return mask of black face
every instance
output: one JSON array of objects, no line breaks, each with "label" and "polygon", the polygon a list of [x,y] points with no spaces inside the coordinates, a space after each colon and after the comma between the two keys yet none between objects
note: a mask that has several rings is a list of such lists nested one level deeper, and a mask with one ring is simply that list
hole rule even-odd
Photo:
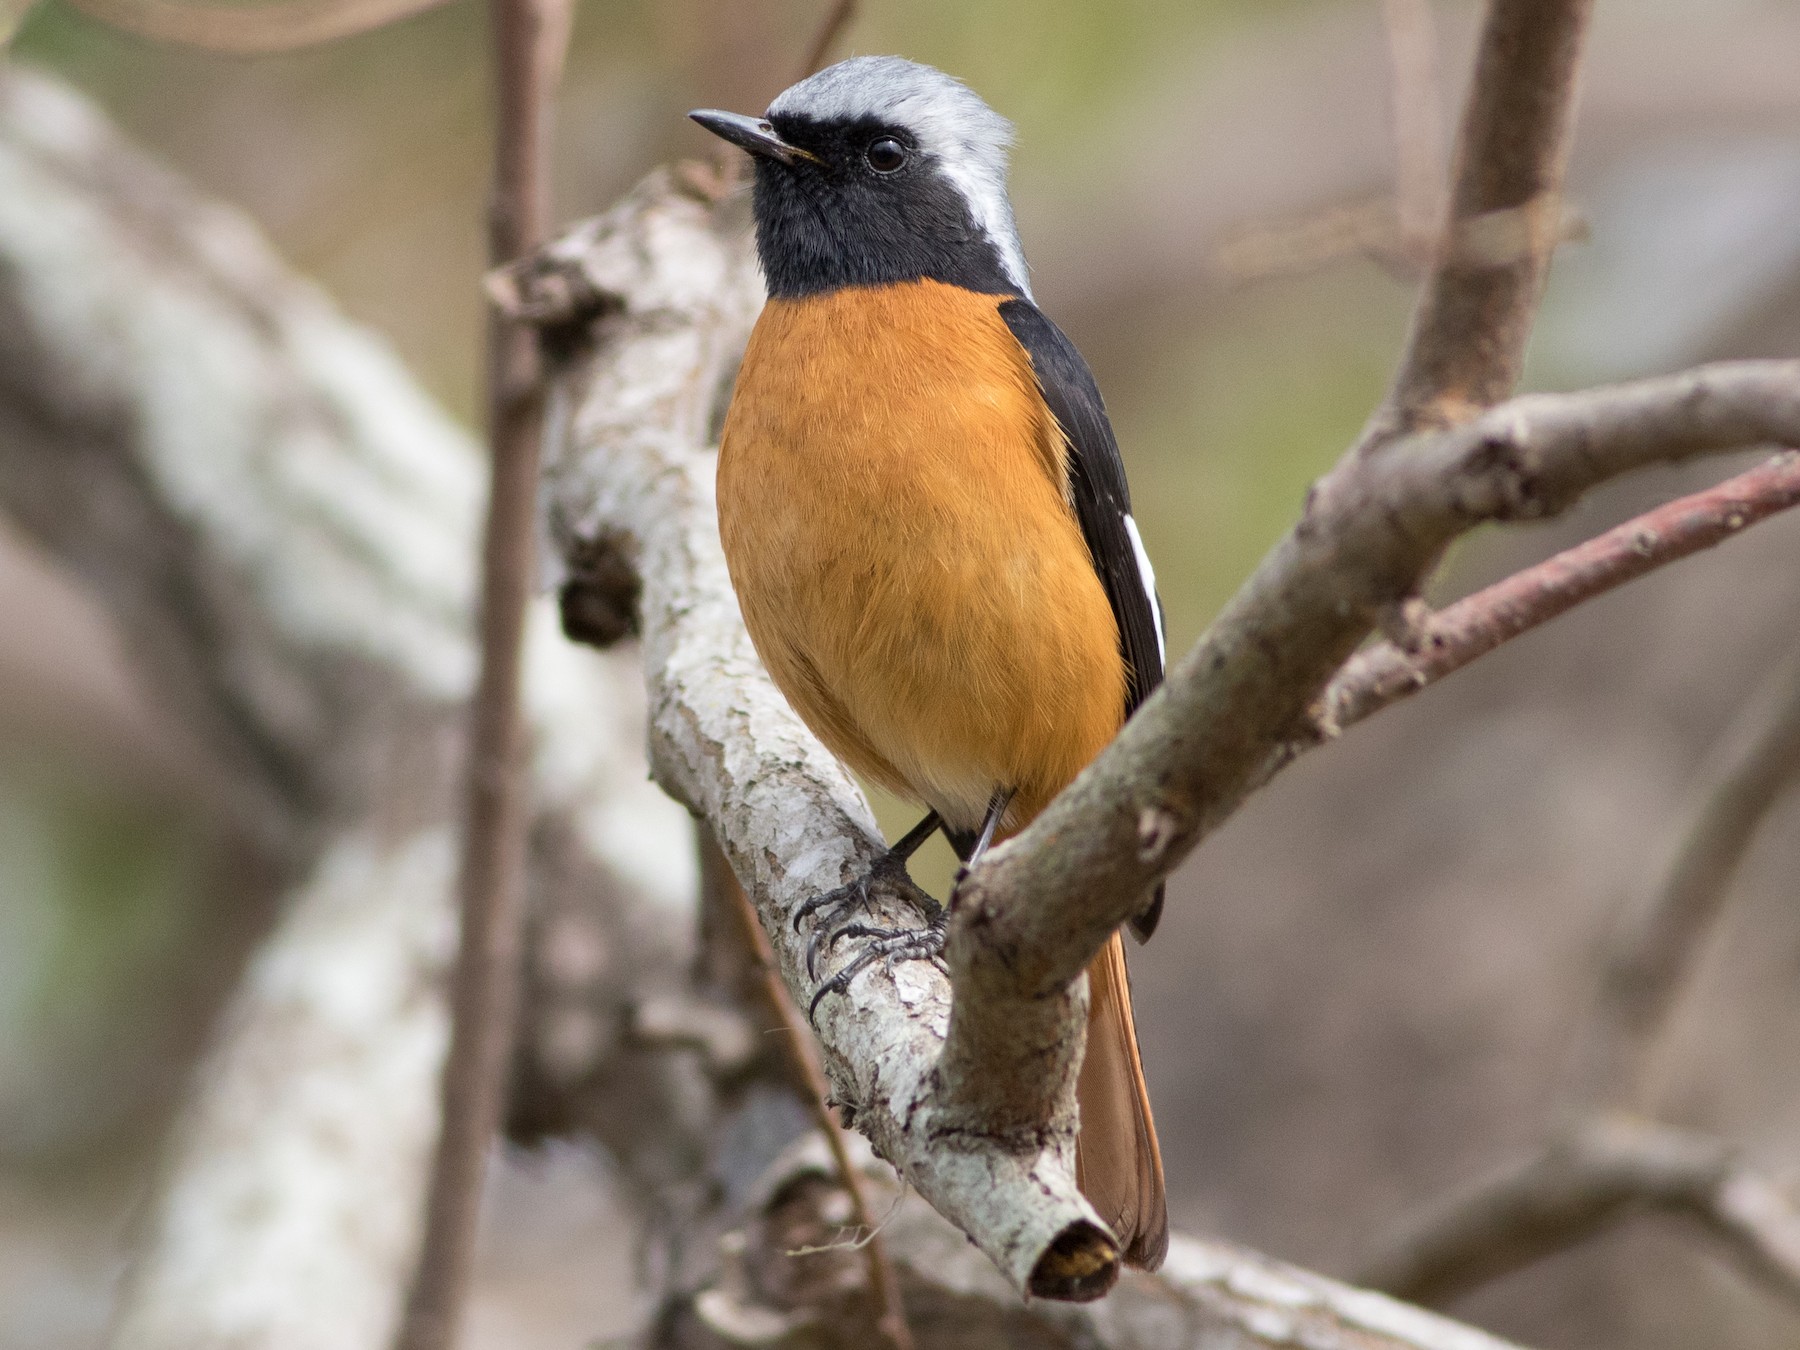
[{"label": "black face", "polygon": [[904,129],[867,118],[849,122],[825,122],[786,113],[769,119],[782,140],[816,158],[796,157],[791,164],[760,156],[755,159],[754,201],[758,246],[771,296],[792,298],[852,286],[868,286],[928,278],[983,293],[1018,296],[1021,292],[1004,271],[998,249],[977,226],[962,195]]}]

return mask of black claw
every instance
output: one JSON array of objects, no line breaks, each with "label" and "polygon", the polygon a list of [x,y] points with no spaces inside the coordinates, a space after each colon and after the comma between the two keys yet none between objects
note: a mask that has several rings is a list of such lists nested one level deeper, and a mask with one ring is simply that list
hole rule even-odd
[{"label": "black claw", "polygon": [[934,812],[926,817],[896,845],[876,859],[865,876],[803,901],[792,913],[794,933],[798,934],[803,920],[824,912],[807,943],[805,961],[809,977],[817,981],[820,961],[845,937],[868,938],[869,946],[819,987],[808,1008],[809,1020],[826,994],[846,991],[853,979],[875,961],[884,961],[890,970],[900,960],[928,959],[938,963],[943,948],[945,915],[941,905],[909,886],[900,886],[900,894],[919,912],[926,926],[912,929],[882,929],[860,922],[839,922],[871,905],[871,885],[880,880],[905,881],[907,859],[941,824]]},{"label": "black claw", "polygon": [[845,993],[856,976],[876,962],[881,962],[890,970],[902,960],[929,960],[942,967],[941,956],[947,934],[940,906],[925,927],[916,929],[884,929],[861,923],[848,924],[832,933],[826,940],[827,948],[843,938],[867,938],[870,944],[849,963],[819,987],[809,1005],[808,1016],[811,1021],[820,1003],[828,993]]}]

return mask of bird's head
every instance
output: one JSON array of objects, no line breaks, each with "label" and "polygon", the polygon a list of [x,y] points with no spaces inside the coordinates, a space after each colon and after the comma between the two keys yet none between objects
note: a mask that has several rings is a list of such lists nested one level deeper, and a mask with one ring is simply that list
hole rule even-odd
[{"label": "bird's head", "polygon": [[1029,296],[1026,264],[1017,237],[1005,183],[1011,125],[965,85],[940,71],[895,56],[845,59],[780,93],[761,118],[710,110],[691,112],[691,119],[750,154],[755,162],[754,202],[759,252],[771,295],[793,297],[857,285],[878,285],[927,278],[987,293]]}]

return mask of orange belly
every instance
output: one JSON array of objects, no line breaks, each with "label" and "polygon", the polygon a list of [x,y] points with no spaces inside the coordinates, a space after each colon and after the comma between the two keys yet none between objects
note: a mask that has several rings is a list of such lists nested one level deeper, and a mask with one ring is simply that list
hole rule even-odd
[{"label": "orange belly", "polygon": [[999,299],[928,281],[769,302],[755,328],[725,424],[719,465],[718,504],[724,549],[748,629],[771,676],[812,730],[859,774],[937,810],[954,829],[977,828],[996,787],[1017,789],[1005,827],[1020,828],[1108,742],[1123,719],[1124,675],[1115,621],[1066,494],[1062,437],[1040,396],[1027,356],[997,313]]}]

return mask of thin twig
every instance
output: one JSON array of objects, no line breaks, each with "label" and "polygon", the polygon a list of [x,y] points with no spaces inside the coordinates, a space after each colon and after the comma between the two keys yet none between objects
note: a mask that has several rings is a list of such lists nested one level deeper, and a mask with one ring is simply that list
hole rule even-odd
[{"label": "thin twig", "polygon": [[1740,1166],[1730,1145],[1710,1136],[1619,1114],[1599,1114],[1558,1131],[1537,1154],[1448,1202],[1357,1276],[1357,1282],[1414,1302],[1440,1304],[1485,1282],[1568,1247],[1628,1215],[1657,1210],[1700,1220],[1743,1270],[1790,1299],[1800,1303],[1800,1215],[1767,1178]]},{"label": "thin twig", "polygon": [[1800,775],[1800,657],[1798,653],[1782,664],[1721,741],[1720,766],[1711,778],[1644,908],[1624,929],[1610,954],[1585,1046],[1576,1059],[1579,1098],[1603,1107],[1642,1108],[1657,1046],[1670,1015],[1729,899],[1731,879],[1766,815]]},{"label": "thin twig", "polygon": [[[805,1021],[799,1014],[780,975],[776,959],[752,902],[720,853],[720,865],[711,870],[738,915],[764,997],[781,1024],[784,1042],[808,1109],[827,1144],[849,1201],[855,1226],[868,1235],[862,1244],[870,1288],[877,1306],[877,1326],[893,1350],[913,1350],[914,1342],[901,1298],[897,1273],[884,1245],[859,1172],[849,1154],[842,1128],[829,1110],[830,1086],[819,1062]],[[708,834],[705,846],[717,852],[719,847]]]},{"label": "thin twig", "polygon": [[70,0],[77,9],[105,24],[157,42],[234,55],[258,55],[296,50],[368,32],[438,7],[445,0],[282,0],[261,4],[191,4],[173,0]]},{"label": "thin twig", "polygon": [[[527,817],[519,698],[525,611],[534,580],[534,526],[542,410],[541,367],[534,332],[493,310],[488,319],[488,410],[492,460],[480,604],[481,667],[471,713],[460,882],[461,927],[452,1003],[452,1041],[443,1079],[441,1131],[428,1194],[422,1253],[396,1344],[403,1350],[450,1350],[455,1344],[468,1288],[487,1151],[500,1124],[518,1000]],[[551,101],[560,75],[569,27],[569,0],[493,0],[490,10],[498,102],[494,177],[489,220],[489,258],[496,265],[520,256],[543,241],[550,213],[547,157]]]},{"label": "thin twig", "polygon": [[1717,486],[1664,505],[1445,607],[1423,622],[1405,644],[1378,642],[1346,663],[1318,701],[1314,719],[1319,737],[1329,737],[1379,710],[1433,684],[1503,644],[1585,602],[1667,564],[1716,545],[1770,516],[1800,504],[1800,453],[1786,452]]},{"label": "thin twig", "polygon": [[820,24],[795,77],[796,82],[824,68],[832,51],[858,13],[857,0],[834,0],[833,5]]},{"label": "thin twig", "polygon": [[1442,98],[1439,79],[1437,32],[1430,0],[1382,0],[1383,25],[1388,47],[1396,167],[1395,212],[1403,255],[1421,265],[1429,260],[1443,220],[1445,185],[1442,142]]},{"label": "thin twig", "polygon": [[1260,221],[1225,234],[1210,251],[1206,268],[1222,285],[1238,285],[1303,274],[1349,258],[1364,257],[1395,261],[1405,256],[1405,246],[1396,223],[1396,200],[1390,193],[1336,203],[1286,218]]},{"label": "thin twig", "polygon": [[[1406,1299],[1438,1302],[1584,1239],[1637,1210],[1656,1208],[1697,1217],[1745,1271],[1800,1304],[1800,1211],[1770,1180],[1739,1165],[1727,1143],[1626,1114],[1644,1106],[1651,1062],[1669,1016],[1730,895],[1729,882],[1759,825],[1800,771],[1800,658],[1790,658],[1722,740],[1724,765],[1710,783],[1644,911],[1616,940],[1576,1057],[1575,1116],[1553,1133],[1538,1155],[1466,1193],[1448,1200],[1413,1226],[1364,1272],[1367,1282]],[[1793,469],[1800,456],[1790,452],[1725,486],[1760,474],[1768,482]],[[1676,514],[1694,497],[1663,511]]]},{"label": "thin twig", "polygon": [[[806,56],[802,59],[793,83],[822,70],[834,47],[857,16],[857,0],[834,0],[806,47]],[[742,153],[728,146],[715,152],[713,159],[718,183],[713,191],[721,196],[751,175],[751,161]]]}]

